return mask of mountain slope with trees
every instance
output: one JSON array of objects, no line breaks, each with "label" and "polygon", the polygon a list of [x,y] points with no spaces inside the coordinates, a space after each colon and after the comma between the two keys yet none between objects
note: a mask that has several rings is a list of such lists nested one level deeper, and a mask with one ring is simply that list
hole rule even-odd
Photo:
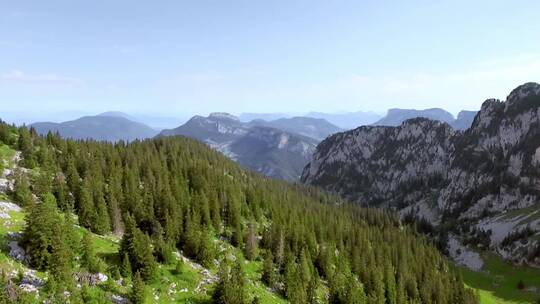
[{"label": "mountain slope with trees", "polygon": [[372,206],[387,207],[421,219],[427,232],[434,234],[439,229],[442,245],[457,261],[462,261],[474,269],[482,266],[482,261],[475,261],[457,241],[479,250],[488,249],[513,262],[540,265],[540,209],[538,203],[540,196],[540,84],[527,83],[512,91],[505,102],[494,100],[485,101],[469,129],[462,131],[453,130],[448,124],[423,118],[408,120],[398,127],[364,127],[332,136],[319,145],[312,161],[305,169],[302,179],[307,184],[319,186],[357,202]]},{"label": "mountain slope with trees", "polygon": [[[145,303],[151,297],[165,303],[175,301],[162,284],[170,282],[171,268],[182,274],[186,260],[176,258],[181,255],[203,267],[206,278],[193,290],[193,300],[217,303],[274,303],[283,298],[292,303],[475,303],[476,298],[432,245],[398,220],[394,215],[377,210],[359,208],[313,189],[264,178],[244,170],[224,156],[193,140],[177,137],[122,143],[65,140],[51,133],[41,138],[34,130],[0,124],[0,142],[22,153],[12,177],[15,186],[7,194],[27,211],[26,224],[18,243],[24,250],[23,264],[48,275],[37,297],[28,299],[16,274],[3,273],[0,296],[6,303],[48,301],[55,303],[73,302],[121,301],[116,290],[134,303]],[[107,254],[96,256],[94,236],[120,240],[107,248]],[[267,300],[269,289],[275,294],[276,300]],[[104,281],[98,291],[92,283]],[[93,235],[80,237],[80,229]]]}]

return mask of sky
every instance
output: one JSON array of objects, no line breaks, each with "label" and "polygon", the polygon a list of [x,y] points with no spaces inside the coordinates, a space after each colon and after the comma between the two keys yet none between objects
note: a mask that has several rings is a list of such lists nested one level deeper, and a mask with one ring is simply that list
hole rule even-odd
[{"label": "sky", "polygon": [[444,108],[455,114],[462,109],[477,110],[486,98],[504,99],[514,87],[529,81],[540,82],[540,1],[383,1],[278,0],[214,1],[51,0],[17,1],[0,0],[0,117],[16,113],[52,120],[60,113],[97,113],[111,110],[171,117],[181,117],[218,111],[234,113],[251,112],[373,111],[383,113],[389,108]]}]

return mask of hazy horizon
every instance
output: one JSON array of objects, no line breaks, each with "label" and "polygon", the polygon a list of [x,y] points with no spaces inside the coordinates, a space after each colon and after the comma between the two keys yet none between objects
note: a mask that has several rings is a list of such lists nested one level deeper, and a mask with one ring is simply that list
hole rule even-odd
[{"label": "hazy horizon", "polygon": [[249,113],[368,112],[385,113],[388,108],[442,108],[455,115],[461,110],[478,110],[483,101],[489,98],[504,99],[512,89],[525,82],[540,80],[540,43],[536,38],[540,25],[536,13],[540,7],[537,1],[519,1],[510,5],[505,1],[458,1],[434,3],[419,1],[398,4],[378,1],[328,1],[218,2],[213,1],[142,3],[121,0],[84,2],[63,1],[33,1],[0,3],[0,101],[4,115],[20,113],[29,119],[61,121],[69,117],[112,111],[185,119],[196,114],[205,115],[211,112]]}]

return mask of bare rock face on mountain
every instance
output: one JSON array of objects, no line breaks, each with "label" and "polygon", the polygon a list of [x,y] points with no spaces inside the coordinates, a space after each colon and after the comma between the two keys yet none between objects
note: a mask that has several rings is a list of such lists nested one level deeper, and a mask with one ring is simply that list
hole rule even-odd
[{"label": "bare rock face on mountain", "polygon": [[227,113],[212,113],[207,117],[195,116],[183,125],[175,129],[167,130],[163,130],[160,134],[160,136],[164,136],[181,135],[197,139],[202,140],[214,147],[238,138],[247,134],[249,128],[236,117]]},{"label": "bare rock face on mountain", "polygon": [[247,135],[236,141],[231,144],[228,151],[230,156],[244,166],[250,168],[267,176],[293,181],[298,180],[306,163],[311,160],[311,156],[315,150],[317,141],[311,138],[283,131],[275,128],[263,127],[252,127]]},{"label": "bare rock face on mountain", "polygon": [[475,117],[478,112],[476,111],[463,111],[459,112],[457,117],[454,121],[450,122],[450,124],[454,129],[459,130],[464,130],[470,128],[473,122]]},{"label": "bare rock face on mountain", "polygon": [[392,208],[403,213],[414,213],[435,225],[441,224],[459,235],[463,242],[478,243],[518,262],[540,263],[540,162],[540,84],[528,83],[513,90],[505,102],[488,99],[475,117],[471,127],[464,131],[456,131],[446,123],[420,118],[405,121],[402,125],[395,127],[364,127],[334,135],[319,144],[311,162],[304,169],[302,181],[308,184],[319,186],[363,204]]},{"label": "bare rock face on mountain", "polygon": [[[261,126],[255,123],[243,123],[235,116],[225,113],[212,113],[207,117],[195,116],[185,124],[175,129],[162,131],[160,136],[169,136],[180,135],[190,137],[201,141],[231,158],[244,166],[267,176],[292,181],[298,181],[304,166],[309,162],[317,144],[318,140],[291,132],[286,128],[282,129],[275,127]],[[273,126],[270,122],[266,122],[262,125],[269,124]]]}]

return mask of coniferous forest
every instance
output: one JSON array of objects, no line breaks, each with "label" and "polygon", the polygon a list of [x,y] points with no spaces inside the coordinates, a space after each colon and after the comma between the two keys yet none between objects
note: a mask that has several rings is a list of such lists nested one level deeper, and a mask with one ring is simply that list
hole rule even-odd
[{"label": "coniferous forest", "polygon": [[[33,129],[12,126],[2,123],[0,127],[0,142],[21,153],[13,190],[9,195],[26,211],[26,222],[19,242],[27,255],[27,266],[47,274],[45,285],[39,293],[39,301],[80,303],[107,303],[112,300],[91,292],[81,276],[85,274],[101,273],[127,282],[126,298],[132,303],[145,303],[149,301],[148,286],[160,280],[160,267],[174,264],[180,273],[185,265],[175,257],[180,254],[216,273],[217,280],[209,288],[207,302],[227,304],[259,303],[260,299],[248,290],[244,264],[248,261],[261,261],[260,280],[270,292],[291,303],[476,303],[477,299],[434,246],[390,212],[353,206],[337,198],[314,189],[265,178],[245,170],[219,153],[196,141],[181,137],[161,138],[142,141],[111,143],[67,140],[51,133],[40,137]],[[3,274],[0,303],[21,303],[38,301],[14,290],[13,278]],[[119,237],[118,250],[106,256],[98,256],[90,234]],[[233,245],[224,255],[222,244]],[[81,236],[79,228],[87,232]]]}]

